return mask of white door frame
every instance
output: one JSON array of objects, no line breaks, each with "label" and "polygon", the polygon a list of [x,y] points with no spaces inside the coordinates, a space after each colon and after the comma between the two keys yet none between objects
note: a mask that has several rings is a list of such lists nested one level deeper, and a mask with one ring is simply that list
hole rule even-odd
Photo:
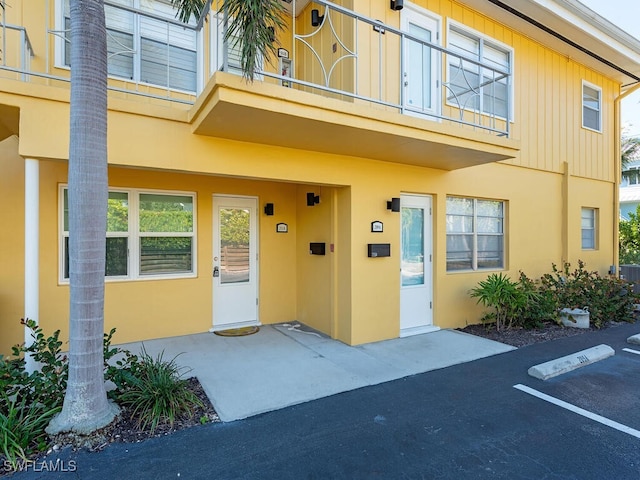
[{"label": "white door frame", "polygon": [[433,199],[432,195],[410,194],[401,194],[401,215],[403,215],[403,208],[419,208],[424,210],[423,220],[422,271],[423,277],[421,282],[412,285],[410,281],[403,285],[411,272],[402,270],[409,269],[412,264],[404,265],[403,257],[404,249],[402,238],[403,219],[401,217],[400,243],[400,337],[404,337],[439,330],[439,327],[433,326],[433,220],[432,211]]},{"label": "white door frame", "polygon": [[[213,260],[212,273],[213,277],[212,288],[213,314],[211,331],[222,330],[247,326],[260,325],[259,316],[259,269],[258,254],[259,250],[258,205],[258,197],[250,196],[219,194],[214,194],[212,205],[213,235],[212,240]],[[220,227],[218,215],[220,206],[231,208],[249,208],[252,213],[250,220],[249,276],[248,281],[235,283],[231,282],[222,283],[223,275],[221,271],[220,242]]]}]

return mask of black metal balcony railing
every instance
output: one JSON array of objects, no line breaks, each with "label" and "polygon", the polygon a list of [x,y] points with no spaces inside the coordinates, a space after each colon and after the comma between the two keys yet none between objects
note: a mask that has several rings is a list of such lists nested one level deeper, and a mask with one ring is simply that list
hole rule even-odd
[{"label": "black metal balcony railing", "polygon": [[[509,136],[512,73],[508,69],[459,53],[419,36],[366,17],[330,1],[315,0],[296,16],[297,0],[292,0],[288,7],[291,14],[291,30],[280,35],[290,35],[292,51],[278,66],[264,65],[257,73],[258,80],[345,101],[471,127],[501,136]],[[127,7],[105,0],[108,28],[111,40],[110,89],[192,104],[216,71],[239,72],[239,48],[231,41],[224,43],[226,21],[219,12],[220,0],[208,0],[201,19],[190,24],[179,23],[170,15]],[[64,18],[48,30],[47,44],[37,46],[45,54],[44,68],[32,69],[30,60],[35,54],[25,28],[6,23],[5,11],[1,9],[2,56],[0,75],[22,81],[69,81],[65,76],[51,74],[55,67],[65,67],[68,32]],[[116,24],[125,15],[128,23],[137,25],[129,34]],[[318,9],[317,25],[312,27],[308,10]],[[63,0],[45,0],[47,11],[54,11],[54,2]],[[48,58],[49,51],[64,50],[56,56],[57,63]],[[55,49],[50,48],[50,41],[55,41]],[[210,53],[205,59],[204,50]]]}]

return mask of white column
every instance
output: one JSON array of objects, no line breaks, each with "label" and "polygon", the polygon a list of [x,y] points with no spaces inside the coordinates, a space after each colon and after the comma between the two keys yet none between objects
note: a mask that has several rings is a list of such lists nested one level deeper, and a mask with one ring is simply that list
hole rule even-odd
[{"label": "white column", "polygon": [[[39,161],[34,159],[25,159],[25,249],[24,294],[24,311],[25,319],[31,319],[38,322],[39,316]],[[30,330],[25,326],[25,344],[30,345],[33,341]],[[27,356],[27,371],[33,371],[35,364],[31,358]]]}]

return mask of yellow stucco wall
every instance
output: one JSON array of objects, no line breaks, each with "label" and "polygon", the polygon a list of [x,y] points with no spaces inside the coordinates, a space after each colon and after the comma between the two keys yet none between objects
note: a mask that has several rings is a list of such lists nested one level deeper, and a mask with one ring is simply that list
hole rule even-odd
[{"label": "yellow stucco wall", "polygon": [[[481,312],[467,293],[487,272],[446,273],[446,196],[455,195],[506,201],[505,245],[507,274],[515,278],[521,269],[534,278],[550,270],[552,262],[585,260],[589,268],[605,273],[615,261],[615,168],[613,160],[613,100],[619,88],[615,83],[450,0],[417,2],[441,15],[463,22],[515,48],[515,114],[512,133],[522,144],[521,154],[511,161],[449,171],[196,135],[187,120],[190,107],[119,94],[109,95],[109,182],[112,187],[189,191],[197,195],[197,277],[167,280],[108,281],[106,288],[105,330],[117,325],[117,342],[207,331],[212,322],[212,194],[258,196],[260,261],[259,313],[262,324],[300,320],[347,343],[356,344],[399,336],[400,274],[400,215],[386,210],[386,201],[405,193],[430,195],[433,199],[433,294],[434,324],[446,328],[478,322]],[[15,208],[3,212],[2,225],[12,225],[0,232],[0,352],[23,338],[19,322],[24,292],[24,205],[24,165],[16,154],[41,160],[40,321],[47,332],[61,327],[64,339],[68,314],[68,286],[59,283],[59,185],[67,181],[69,91],[62,86],[35,85],[0,79],[0,104],[20,107],[20,140],[0,149],[0,197]],[[581,128],[581,83],[583,79],[603,87],[603,135]],[[583,252],[580,245],[580,208],[598,208],[598,249]],[[367,243],[390,243],[390,258],[367,258]],[[13,23],[44,21],[40,16],[17,15],[29,8],[22,2],[13,11]],[[371,6],[371,16],[390,22],[398,15],[385,7]],[[309,242],[326,242],[327,252],[324,258],[308,255]],[[321,203],[313,207],[306,207],[306,192],[320,194]],[[41,49],[47,43],[34,26],[32,40]],[[370,224],[377,219],[385,224],[383,233],[371,233]],[[267,201],[275,205],[275,216],[265,216],[261,210]],[[275,224],[281,222],[289,224],[289,234],[277,234]],[[286,92],[283,88],[282,109],[286,114]],[[320,129],[313,134],[321,138],[325,133]],[[349,71],[342,77],[351,80]]]},{"label": "yellow stucco wall", "polygon": [[0,142],[0,203],[4,205],[0,230],[0,354],[8,354],[10,346],[23,341],[24,335],[20,320],[24,315],[24,232],[25,228],[24,211],[24,161],[18,154],[18,137],[12,136]]}]

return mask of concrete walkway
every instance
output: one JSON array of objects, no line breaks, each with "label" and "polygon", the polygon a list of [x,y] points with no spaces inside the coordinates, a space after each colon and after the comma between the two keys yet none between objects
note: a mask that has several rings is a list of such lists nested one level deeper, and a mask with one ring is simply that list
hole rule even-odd
[{"label": "concrete walkway", "polygon": [[[143,342],[146,351],[153,356],[163,351],[165,360],[179,354],[177,363],[191,368],[189,375],[198,378],[222,420],[227,422],[371,385],[377,384],[513,350],[511,346],[452,330],[441,330],[426,334],[350,347],[295,322],[290,324],[263,325],[258,333],[242,337],[223,337],[208,333],[148,341]],[[134,352],[139,351],[141,343],[121,345]]]}]

